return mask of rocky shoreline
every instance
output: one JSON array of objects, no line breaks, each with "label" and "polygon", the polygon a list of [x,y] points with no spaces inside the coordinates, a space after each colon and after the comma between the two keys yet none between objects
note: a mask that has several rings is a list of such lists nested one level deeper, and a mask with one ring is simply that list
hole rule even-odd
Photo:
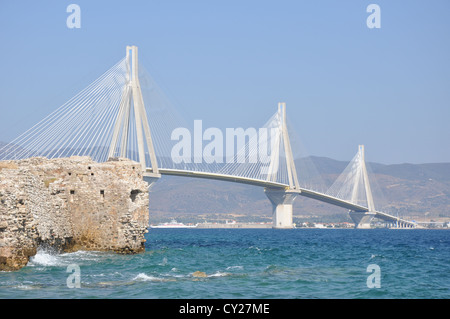
[{"label": "rocky shoreline", "polygon": [[138,163],[125,159],[114,158],[104,163],[93,162],[89,157],[71,157],[60,159],[32,158],[23,160],[0,162],[0,271],[11,271],[20,269],[28,263],[30,257],[35,255],[39,247],[48,247],[61,252],[71,252],[80,250],[110,251],[127,254],[144,252],[145,234],[149,225],[149,211],[148,184],[144,180]]}]

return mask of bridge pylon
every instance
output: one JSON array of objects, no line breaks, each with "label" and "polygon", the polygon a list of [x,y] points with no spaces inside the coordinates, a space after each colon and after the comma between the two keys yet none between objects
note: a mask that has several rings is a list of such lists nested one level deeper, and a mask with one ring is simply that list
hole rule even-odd
[{"label": "bridge pylon", "polygon": [[364,212],[349,211],[350,216],[354,222],[356,228],[370,228],[370,224],[375,215],[376,215],[373,197],[366,167],[365,160],[364,145],[359,145],[358,149],[357,164],[357,168],[355,182],[353,186],[351,202],[357,203],[358,199],[359,188],[364,186],[364,190],[365,198],[367,203],[368,211]]},{"label": "bridge pylon", "polygon": [[274,181],[278,168],[279,149],[283,147],[286,160],[286,164],[289,184],[289,187],[285,189],[274,189],[267,187],[265,189],[265,193],[271,202],[273,207],[273,228],[288,229],[294,227],[293,222],[293,204],[300,191],[300,187],[292,151],[287,127],[286,114],[286,103],[279,103],[278,106],[279,121],[280,125],[279,132],[281,133],[278,152],[272,150],[272,158],[267,177],[267,181]]},{"label": "bridge pylon", "polygon": [[[135,136],[136,140],[138,155],[138,160],[141,166],[144,176],[148,182],[152,182],[160,177],[157,161],[146,111],[139,81],[138,56],[138,48],[135,46],[126,46],[127,76],[128,81],[123,88],[122,96],[117,117],[115,122],[113,134],[109,150],[108,157],[127,157],[127,152],[130,141],[130,136]],[[146,162],[146,149],[149,155],[150,161],[148,166]],[[133,116],[135,122],[133,126],[131,123]],[[130,132],[134,128],[136,132]],[[147,169],[151,166],[151,172]]]}]

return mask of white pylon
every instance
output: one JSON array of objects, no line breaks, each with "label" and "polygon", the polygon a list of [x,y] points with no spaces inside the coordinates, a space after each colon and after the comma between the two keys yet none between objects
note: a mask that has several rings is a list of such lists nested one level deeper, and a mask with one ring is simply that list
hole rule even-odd
[{"label": "white pylon", "polygon": [[[371,189],[367,171],[365,162],[364,145],[359,145],[359,149],[358,149],[360,161],[360,172],[357,173],[362,175],[364,183],[366,197],[368,208],[370,212],[374,212],[375,208]],[[355,188],[359,186],[356,185],[359,183],[355,183]]]},{"label": "white pylon", "polygon": [[367,171],[365,162],[364,145],[359,145],[358,152],[357,156],[358,162],[356,163],[358,168],[356,172],[354,187],[352,191],[352,195],[351,202],[357,203],[358,199],[357,197],[359,185],[361,180],[364,186],[364,188],[368,211],[366,212],[358,212],[350,211],[349,214],[355,224],[355,228],[371,228],[370,224],[376,213],[370,184]]},{"label": "white pylon", "polygon": [[288,133],[286,117],[286,103],[280,102],[278,105],[278,112],[279,126],[278,133],[275,137],[276,139],[274,143],[272,143],[273,147],[271,154],[271,159],[270,164],[268,170],[267,181],[276,181],[277,172],[279,168],[279,159],[281,146],[283,145],[284,151],[286,158],[286,163],[289,186],[290,189],[299,189],[300,187],[294,161]]},{"label": "white pylon", "polygon": [[[138,150],[139,161],[144,172],[148,169],[145,158],[145,144],[150,156],[150,161],[151,169],[153,174],[158,174],[158,166],[152,140],[147,116],[142,95],[138,74],[138,48],[135,46],[126,46],[126,52],[128,82],[124,87],[118,115],[115,123],[112,140],[109,150],[109,157],[114,157],[118,146],[119,139],[119,135],[121,136],[119,156],[126,157],[126,152],[128,144],[128,138],[130,127],[130,122],[131,102],[133,102],[133,106],[135,121],[136,135]],[[130,51],[131,53],[131,65],[130,62]]]},{"label": "white pylon", "polygon": [[277,172],[279,167],[279,161],[281,146],[283,146],[286,159],[286,163],[289,185],[289,189],[277,189],[265,188],[265,193],[271,202],[273,207],[273,228],[277,228],[286,229],[293,228],[293,204],[300,191],[300,187],[289,138],[286,117],[286,104],[280,102],[278,105],[278,114],[279,128],[276,137],[275,143],[272,143],[274,149],[272,149],[271,160],[268,172],[267,181],[276,181]]}]

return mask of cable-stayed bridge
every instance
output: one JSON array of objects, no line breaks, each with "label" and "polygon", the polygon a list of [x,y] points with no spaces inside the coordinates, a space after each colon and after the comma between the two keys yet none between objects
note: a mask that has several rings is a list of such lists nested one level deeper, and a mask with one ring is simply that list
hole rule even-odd
[{"label": "cable-stayed bridge", "polygon": [[[347,209],[357,228],[368,228],[372,219],[376,217],[399,227],[418,227],[415,223],[378,210],[375,205],[364,156],[364,146],[360,144],[356,156],[328,190],[316,190],[307,180],[308,171],[302,167],[298,172],[292,149],[285,103],[280,103],[274,115],[259,130],[227,129],[225,147],[222,133],[219,129],[210,128],[204,131],[196,125],[192,130],[180,126],[176,116],[163,106],[167,104],[162,95],[154,94],[158,89],[151,79],[142,74],[138,61],[138,48],[130,45],[126,49],[126,56],[87,87],[41,121],[0,150],[0,160],[11,160],[42,156],[49,158],[77,156],[89,156],[100,163],[114,157],[128,158],[139,163],[145,179],[150,183],[154,183],[163,175],[170,175],[201,178],[247,184],[262,187],[273,206],[273,228],[293,228],[293,203],[299,195]],[[204,140],[209,142],[203,147]],[[141,87],[149,88],[148,92]]]}]

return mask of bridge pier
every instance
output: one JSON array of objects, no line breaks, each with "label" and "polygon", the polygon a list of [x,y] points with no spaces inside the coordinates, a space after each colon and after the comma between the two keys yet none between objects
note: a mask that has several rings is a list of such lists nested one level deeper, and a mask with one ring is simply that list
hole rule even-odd
[{"label": "bridge pier", "polygon": [[373,212],[358,212],[350,211],[349,214],[351,218],[354,222],[355,224],[355,228],[362,229],[367,229],[372,228],[370,224],[372,220],[376,214]]},{"label": "bridge pier", "polygon": [[289,229],[293,228],[293,203],[299,193],[298,191],[283,190],[275,189],[265,188],[265,193],[271,202],[273,206],[273,228],[278,229]]}]

